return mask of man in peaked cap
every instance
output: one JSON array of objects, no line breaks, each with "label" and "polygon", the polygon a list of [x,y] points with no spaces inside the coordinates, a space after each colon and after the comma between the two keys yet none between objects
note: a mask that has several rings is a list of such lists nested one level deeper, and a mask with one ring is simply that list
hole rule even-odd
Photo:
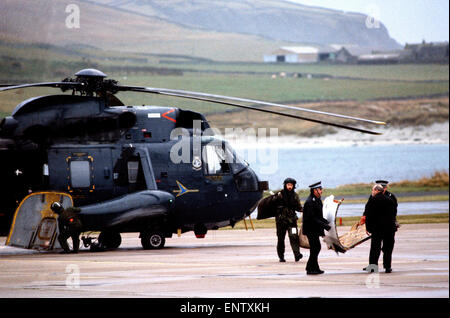
[{"label": "man in peaked cap", "polygon": [[366,204],[364,213],[367,232],[371,233],[371,246],[369,258],[369,267],[364,268],[364,270],[368,271],[378,267],[378,261],[381,251],[383,251],[383,264],[386,273],[391,273],[392,254],[395,241],[395,232],[397,231],[398,225],[396,220],[397,210],[397,200],[395,196],[387,190],[388,181],[382,180],[377,180],[372,190],[372,194],[367,203]]},{"label": "man in peaked cap", "polygon": [[283,189],[275,195],[275,202],[277,206],[276,222],[277,236],[277,252],[280,262],[285,262],[284,256],[285,248],[285,237],[287,231],[292,250],[294,254],[295,261],[298,262],[303,256],[300,252],[299,233],[298,235],[297,218],[296,211],[302,212],[303,210],[299,197],[295,191],[296,180],[292,178],[286,178],[283,183],[284,185]]},{"label": "man in peaked cap", "polygon": [[318,258],[321,248],[321,244],[319,238],[320,236],[324,237],[324,230],[330,230],[329,222],[323,217],[323,206],[321,198],[322,192],[322,188],[321,181],[310,185],[310,196],[306,199],[303,210],[303,232],[308,238],[310,249],[310,253],[306,268],[307,274],[309,275],[322,274],[325,272],[320,269],[318,262]]},{"label": "man in peaked cap", "polygon": [[376,180],[375,183],[381,185],[383,188],[384,189],[383,194],[387,197],[392,201],[394,207],[395,215],[397,214],[397,210],[398,204],[396,196],[392,193],[387,190],[389,182],[385,180]]}]

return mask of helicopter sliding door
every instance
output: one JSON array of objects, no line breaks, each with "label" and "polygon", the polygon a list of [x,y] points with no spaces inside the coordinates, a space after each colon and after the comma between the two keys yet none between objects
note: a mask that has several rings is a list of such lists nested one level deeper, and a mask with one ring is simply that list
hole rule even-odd
[{"label": "helicopter sliding door", "polygon": [[113,197],[114,193],[112,148],[108,146],[96,146],[94,147],[52,147],[48,153],[49,181],[51,189],[68,192],[72,195],[76,206],[102,201]]},{"label": "helicopter sliding door", "polygon": [[[214,213],[222,214],[220,206],[220,203],[226,203],[233,199],[236,192],[232,173],[229,158],[227,158],[224,144],[221,142],[219,143],[212,143],[204,145],[202,149],[203,168],[204,175],[205,177],[206,193],[210,194],[209,202],[215,205],[216,207],[209,212]],[[219,202],[219,207],[216,206]]]}]

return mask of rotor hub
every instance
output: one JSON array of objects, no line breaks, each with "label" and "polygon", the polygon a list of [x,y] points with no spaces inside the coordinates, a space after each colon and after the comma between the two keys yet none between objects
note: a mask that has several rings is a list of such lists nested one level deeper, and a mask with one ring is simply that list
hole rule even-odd
[{"label": "rotor hub", "polygon": [[62,90],[72,89],[76,92],[78,92],[82,95],[93,96],[94,94],[103,96],[107,93],[115,94],[117,91],[117,87],[118,81],[110,79],[108,80],[104,80],[107,76],[106,74],[96,69],[85,69],[81,70],[74,74],[76,79],[67,78],[62,81],[64,82],[78,83],[82,85],[78,85],[71,87],[61,87]]},{"label": "rotor hub", "polygon": [[80,77],[95,78],[99,78],[103,79],[103,78],[107,77],[107,75],[99,70],[90,68],[91,69],[85,69],[81,70],[74,74],[77,78]]}]

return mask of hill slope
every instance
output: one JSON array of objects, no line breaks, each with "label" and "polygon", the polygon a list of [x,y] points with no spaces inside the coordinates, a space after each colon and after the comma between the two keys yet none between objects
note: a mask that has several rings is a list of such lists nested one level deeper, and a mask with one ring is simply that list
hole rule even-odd
[{"label": "hill slope", "polygon": [[[15,43],[20,42],[33,43],[37,42],[61,46],[66,45],[89,45],[106,50],[163,54],[179,54],[223,60],[243,61],[247,60],[260,61],[264,52],[271,51],[287,43],[270,40],[266,40],[256,36],[200,30],[192,30],[179,25],[156,18],[76,0],[1,0],[0,5],[0,40]],[[69,14],[64,11],[69,4],[76,4],[80,9],[80,28],[67,28],[65,22]]]},{"label": "hill slope", "polygon": [[315,43],[324,45],[336,43],[345,44],[356,44],[362,47],[382,50],[395,49],[400,46],[396,41],[390,38],[387,30],[383,24],[372,28],[366,26],[367,15],[302,5],[280,0],[139,0],[118,1],[114,0],[81,0],[85,2],[101,4],[106,6],[157,18],[189,28],[212,31],[254,35],[269,39],[299,43]]},{"label": "hill slope", "polygon": [[[275,50],[280,46],[304,43],[331,44],[329,43],[357,44],[368,49],[390,49],[397,48],[398,44],[390,38],[383,24],[379,29],[367,29],[364,15],[303,6],[278,0],[229,0],[225,1],[211,0],[147,0],[129,0],[125,1],[111,0],[2,0],[0,4],[0,40],[15,42],[38,42],[59,45],[76,44],[91,45],[107,50],[168,54],[182,54],[219,60],[242,61],[261,61],[262,55]],[[70,4],[76,4],[80,9],[80,29],[68,29],[65,23],[68,14],[65,8]]]}]

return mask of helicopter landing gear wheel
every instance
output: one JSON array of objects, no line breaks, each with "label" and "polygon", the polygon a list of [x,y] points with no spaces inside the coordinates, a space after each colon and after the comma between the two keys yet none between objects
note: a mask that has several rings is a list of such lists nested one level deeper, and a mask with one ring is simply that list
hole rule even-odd
[{"label": "helicopter landing gear wheel", "polygon": [[114,232],[101,232],[98,238],[98,242],[103,248],[108,249],[115,249],[119,247],[121,243],[121,237],[120,233]]},{"label": "helicopter landing gear wheel", "polygon": [[148,233],[142,233],[141,236],[141,243],[143,248],[147,250],[150,249],[161,249],[164,247],[165,243],[165,239],[164,235],[160,232],[150,232]]}]

